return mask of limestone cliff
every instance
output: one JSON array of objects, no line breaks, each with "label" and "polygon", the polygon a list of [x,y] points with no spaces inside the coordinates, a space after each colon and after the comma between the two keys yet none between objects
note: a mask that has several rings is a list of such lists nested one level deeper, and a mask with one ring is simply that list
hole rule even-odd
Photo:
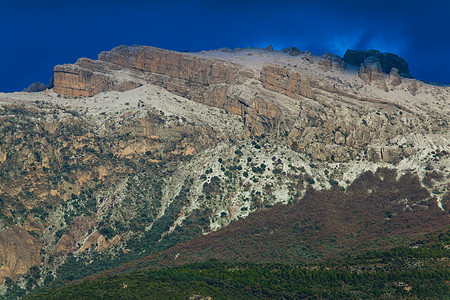
[{"label": "limestone cliff", "polygon": [[[310,53],[275,52],[261,49],[251,50],[206,52],[197,54],[183,53],[142,46],[121,46],[99,54],[98,61],[83,59],[74,64],[55,67],[55,92],[75,96],[93,95],[103,91],[112,90],[131,89],[144,82],[155,84],[193,101],[224,109],[229,112],[241,116],[249,132],[257,135],[274,132],[279,135],[288,135],[290,144],[322,160],[332,157],[341,162],[365,155],[373,159],[391,159],[380,155],[367,155],[372,151],[369,144],[378,140],[380,144],[403,133],[403,121],[395,124],[388,115],[403,113],[402,118],[410,122],[409,131],[421,133],[421,126],[432,127],[423,123],[432,122],[435,116],[420,116],[408,107],[415,101],[401,101],[397,95],[386,95],[388,100],[384,99],[384,95],[377,95],[377,89],[387,92],[402,89],[400,73],[404,77],[407,72],[407,63],[397,56],[372,50],[365,52],[348,51],[343,59],[329,53],[315,59]],[[352,71],[346,71],[346,62],[352,64],[362,64],[358,74],[362,82],[348,78]],[[413,80],[408,88],[414,96],[415,90]],[[104,76],[112,76],[118,83],[113,84]],[[318,135],[322,137],[317,143],[312,137]],[[286,101],[280,101],[280,94],[287,96]],[[428,89],[436,99],[435,89]],[[342,76],[329,76],[330,71]],[[373,83],[375,90],[365,87]],[[337,112],[336,107],[343,107]],[[317,121],[311,122],[311,117]]]},{"label": "limestone cliff", "polygon": [[362,64],[366,65],[371,62],[379,64],[381,71],[387,74],[389,74],[393,68],[396,68],[401,76],[407,78],[412,78],[411,73],[410,75],[408,64],[406,60],[394,54],[390,53],[383,53],[377,50],[360,51],[348,49],[345,54],[343,59],[347,63],[354,66],[361,66]]}]

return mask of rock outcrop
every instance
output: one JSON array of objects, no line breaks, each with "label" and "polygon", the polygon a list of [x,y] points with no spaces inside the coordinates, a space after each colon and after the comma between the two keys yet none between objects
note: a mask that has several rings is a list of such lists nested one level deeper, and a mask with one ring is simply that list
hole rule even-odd
[{"label": "rock outcrop", "polygon": [[397,86],[401,84],[402,82],[401,77],[398,73],[398,69],[394,68],[392,68],[390,73],[389,76],[389,83],[393,86]]},{"label": "rock outcrop", "polygon": [[339,56],[334,54],[328,53],[324,53],[321,57],[319,64],[322,67],[326,70],[333,71],[343,71],[346,67],[346,65],[343,59]]},{"label": "rock outcrop", "polygon": [[141,84],[135,81],[126,80],[112,74],[110,69],[106,68],[98,62],[84,58],[83,58],[78,60],[76,64],[59,65],[54,67],[54,91],[60,94],[77,97],[90,96],[97,94],[103,91],[113,90],[116,91],[124,91],[133,89],[140,86]]},{"label": "rock outcrop", "polygon": [[352,50],[348,49],[344,55],[344,61],[348,64],[359,67],[362,65],[372,65],[378,63],[380,66],[383,73],[388,74],[391,72],[392,68],[396,68],[400,76],[407,78],[413,78],[409,72],[408,63],[402,58],[394,54],[390,53],[383,53],[377,50],[370,50],[364,51]]},{"label": "rock outcrop", "polygon": [[300,55],[301,52],[300,51],[297,47],[289,47],[287,48],[283,48],[282,51],[283,52],[288,54],[292,56],[296,56]]},{"label": "rock outcrop", "polygon": [[[344,83],[341,79],[327,75],[320,76],[311,71],[307,72],[300,70],[295,62],[304,69],[317,67],[325,72],[344,73],[348,64],[360,66],[359,76],[364,84],[371,84],[386,92],[402,83],[402,77],[410,77],[406,61],[396,55],[375,50],[363,51],[348,50],[343,58],[327,53],[318,58],[307,52],[301,52],[294,47],[284,49],[280,52],[263,49],[237,50],[225,52],[218,50],[219,56],[204,54],[182,53],[145,46],[120,46],[111,50],[100,53],[98,61],[80,59],[75,65],[55,66],[55,92],[75,96],[93,95],[102,91],[131,89],[146,82],[160,86],[171,92],[196,102],[223,109],[232,114],[239,115],[250,134],[274,133],[279,136],[288,136],[290,144],[298,151],[304,151],[316,159],[346,161],[359,156],[366,156],[373,160],[398,160],[385,149],[384,154],[370,150],[370,144],[379,139],[393,138],[404,130],[403,121],[398,123],[380,116],[391,116],[402,110],[403,116],[408,116],[412,128],[419,128],[422,121],[408,109],[398,105],[385,105],[383,100],[359,95],[349,83]],[[255,56],[258,52],[273,57],[272,62],[267,62],[256,68],[245,60],[227,58]],[[418,92],[414,82],[407,88],[413,96]],[[376,104],[362,108],[355,104],[362,101]],[[342,110],[328,108],[338,102]],[[280,101],[279,94],[289,97],[285,101]],[[299,101],[303,103],[303,107],[296,106]],[[367,121],[373,119],[373,123]]]},{"label": "rock outcrop", "polygon": [[16,225],[12,225],[7,228],[3,228],[0,232],[0,280],[8,277],[16,280],[21,275],[26,274],[30,267],[39,265],[41,261],[40,250],[40,245],[35,238],[31,236],[27,230]]},{"label": "rock outcrop", "polygon": [[370,83],[376,81],[381,81],[383,80],[385,76],[383,74],[382,67],[379,61],[376,57],[372,56],[368,57],[364,61],[361,65],[359,72],[359,77],[366,83]]},{"label": "rock outcrop", "polygon": [[[277,107],[268,103],[262,97],[248,96],[247,88],[240,90],[235,88],[235,85],[239,85],[254,77],[251,73],[232,63],[221,61],[201,58],[191,55],[152,47],[136,46],[119,46],[110,51],[100,53],[98,61],[86,59],[81,59],[74,65],[55,66],[55,92],[76,97],[91,96],[103,91],[113,90],[120,91],[130,90],[146,82],[152,83],[163,87],[170,91],[194,101],[215,107],[222,108],[229,112],[243,117],[247,126],[253,133],[260,134],[264,131],[262,125],[272,126],[275,118],[280,116]],[[129,76],[124,79],[122,72],[126,72]]]}]

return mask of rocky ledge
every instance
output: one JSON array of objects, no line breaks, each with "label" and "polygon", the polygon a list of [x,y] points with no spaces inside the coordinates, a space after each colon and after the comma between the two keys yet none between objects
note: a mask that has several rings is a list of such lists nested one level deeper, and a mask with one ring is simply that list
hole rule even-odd
[{"label": "rocky ledge", "polygon": [[[240,116],[249,135],[273,134],[286,140],[296,151],[305,152],[315,159],[341,161],[365,157],[371,160],[398,161],[412,153],[407,149],[392,145],[390,141],[406,135],[436,132],[447,128],[448,117],[443,110],[431,108],[431,103],[439,105],[448,100],[448,91],[444,88],[433,87],[412,79],[405,60],[395,55],[374,50],[364,51],[348,50],[343,59],[330,53],[318,56],[290,48],[275,52],[273,48],[227,49],[195,53],[183,53],[144,46],[120,46],[111,50],[100,53],[97,60],[81,59],[74,64],[55,66],[54,92],[69,96],[91,96],[108,90],[123,91],[133,89],[144,84],[153,84],[193,101],[219,108]],[[348,65],[360,66],[358,73]]]}]

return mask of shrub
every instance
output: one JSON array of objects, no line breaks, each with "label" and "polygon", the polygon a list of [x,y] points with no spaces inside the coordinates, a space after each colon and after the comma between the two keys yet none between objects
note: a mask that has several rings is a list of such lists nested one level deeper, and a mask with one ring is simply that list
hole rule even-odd
[{"label": "shrub", "polygon": [[329,182],[331,186],[337,186],[339,184],[338,181],[331,179],[330,178]]},{"label": "shrub", "polygon": [[310,184],[314,184],[315,182],[313,178],[309,176],[307,176],[305,180]]}]

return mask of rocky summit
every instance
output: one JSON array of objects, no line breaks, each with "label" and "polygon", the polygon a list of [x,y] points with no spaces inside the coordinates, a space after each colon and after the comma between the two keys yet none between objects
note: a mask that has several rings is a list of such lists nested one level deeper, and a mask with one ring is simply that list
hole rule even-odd
[{"label": "rocky summit", "polygon": [[[144,46],[120,46],[108,52],[102,52],[97,61],[81,59],[74,64],[55,67],[54,93],[78,97],[95,95],[101,92],[130,90],[145,84],[157,85],[170,92],[195,102],[222,109],[240,117],[249,134],[259,135],[267,133],[285,137],[290,146],[319,160],[342,162],[364,157],[371,161],[387,161],[400,160],[406,150],[401,150],[398,146],[385,143],[401,136],[429,132],[436,132],[447,125],[447,108],[440,101],[448,98],[447,89],[428,86],[416,80],[407,80],[404,75],[410,77],[406,62],[398,56],[377,51],[347,51],[343,60],[339,57],[328,54],[316,58],[309,53],[293,56],[285,51],[275,52],[259,49],[248,49],[233,51],[215,51],[196,53],[181,53]],[[361,66],[358,72],[347,64]],[[415,97],[420,85],[422,97]]]},{"label": "rocky summit", "polygon": [[[217,258],[225,260],[289,263],[317,263],[356,251],[409,245],[423,236],[448,228],[450,205],[450,87],[427,84],[412,78],[405,60],[395,55],[374,50],[364,51],[348,50],[343,58],[329,53],[317,56],[293,47],[274,52],[273,47],[218,50],[182,53],[145,46],[120,46],[98,54],[98,60],[81,58],[76,63],[54,66],[54,88],[39,92],[0,93],[0,128],[0,279],[3,283],[0,292],[7,297],[21,296],[41,286],[59,285],[144,258],[148,265],[171,265]],[[278,229],[282,236],[274,237]]]},{"label": "rocky summit", "polygon": [[409,72],[408,63],[404,59],[394,54],[390,53],[383,53],[377,50],[359,51],[348,49],[345,54],[343,58],[345,62],[351,65],[360,67],[362,65],[366,67],[369,65],[378,65],[384,73],[388,74],[395,68],[399,74],[403,77],[408,78],[413,78]]}]

